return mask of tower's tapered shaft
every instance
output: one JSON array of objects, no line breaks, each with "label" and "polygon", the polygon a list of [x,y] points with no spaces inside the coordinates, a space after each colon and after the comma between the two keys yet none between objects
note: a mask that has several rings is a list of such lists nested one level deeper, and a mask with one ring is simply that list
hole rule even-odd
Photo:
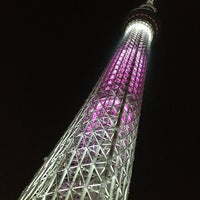
[{"label": "tower's tapered shaft", "polygon": [[132,11],[129,16],[126,22],[125,32],[120,44],[107,67],[94,88],[89,97],[67,130],[41,168],[36,174],[29,186],[25,189],[20,198],[22,200],[93,200],[97,199],[101,200],[106,199],[111,200],[127,200],[128,192],[131,177],[135,146],[140,114],[147,61],[147,59],[153,37],[157,30],[157,25],[155,22],[153,5],[145,4],[139,8]]}]

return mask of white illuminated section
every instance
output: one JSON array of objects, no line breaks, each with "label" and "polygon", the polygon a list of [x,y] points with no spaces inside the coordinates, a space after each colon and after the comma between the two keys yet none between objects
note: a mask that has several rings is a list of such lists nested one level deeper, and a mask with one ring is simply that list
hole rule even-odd
[{"label": "white illuminated section", "polygon": [[127,27],[125,31],[125,34],[129,33],[130,31],[134,29],[134,30],[139,31],[146,32],[148,34],[149,38],[149,41],[151,44],[151,40],[152,42],[154,32],[151,26],[148,24],[142,21],[134,21],[130,23]]}]

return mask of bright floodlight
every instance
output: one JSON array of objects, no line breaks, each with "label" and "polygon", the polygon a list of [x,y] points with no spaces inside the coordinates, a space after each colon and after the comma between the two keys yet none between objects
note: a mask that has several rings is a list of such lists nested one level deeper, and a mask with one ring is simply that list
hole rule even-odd
[{"label": "bright floodlight", "polygon": [[151,42],[152,41],[154,32],[152,26],[148,25],[150,24],[145,23],[142,21],[135,21],[131,23],[131,25],[130,23],[126,29],[125,34],[129,33],[132,29],[135,29],[135,31],[142,31],[147,33],[149,37],[149,42]]}]

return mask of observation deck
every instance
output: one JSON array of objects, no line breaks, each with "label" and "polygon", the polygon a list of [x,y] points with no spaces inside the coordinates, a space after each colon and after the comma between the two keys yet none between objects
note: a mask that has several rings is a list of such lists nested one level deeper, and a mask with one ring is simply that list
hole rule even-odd
[{"label": "observation deck", "polygon": [[156,9],[153,4],[154,3],[148,3],[148,2],[145,4],[143,4],[139,7],[130,11],[130,13],[126,16],[122,26],[123,31],[124,31],[135,22],[140,22],[148,25],[151,27],[154,37],[158,35],[159,27],[159,20],[156,13]]}]

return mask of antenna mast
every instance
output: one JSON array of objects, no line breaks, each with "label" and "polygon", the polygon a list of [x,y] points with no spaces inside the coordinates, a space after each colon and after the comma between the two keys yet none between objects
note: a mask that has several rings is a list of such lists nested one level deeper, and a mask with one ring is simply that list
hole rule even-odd
[{"label": "antenna mast", "polygon": [[147,0],[147,2],[145,3],[153,5],[154,1],[155,0]]}]

